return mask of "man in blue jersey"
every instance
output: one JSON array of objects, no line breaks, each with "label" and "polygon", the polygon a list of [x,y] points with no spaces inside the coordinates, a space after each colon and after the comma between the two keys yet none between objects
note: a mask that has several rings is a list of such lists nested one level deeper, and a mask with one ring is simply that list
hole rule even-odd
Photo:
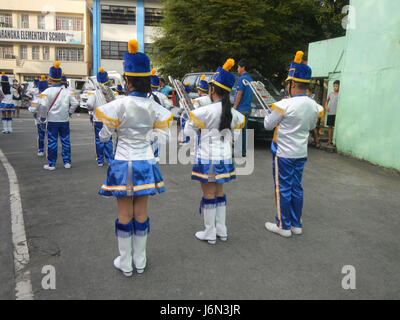
[{"label": "man in blue jersey", "polygon": [[253,81],[251,77],[247,71],[248,67],[248,63],[246,59],[241,59],[238,63],[238,70],[239,78],[235,95],[233,108],[234,108],[245,116],[246,121],[245,122],[245,126],[242,132],[242,156],[246,158],[246,133],[248,118],[250,116],[252,109],[252,105],[251,105],[253,94],[251,88],[243,83],[245,79],[250,82]]}]

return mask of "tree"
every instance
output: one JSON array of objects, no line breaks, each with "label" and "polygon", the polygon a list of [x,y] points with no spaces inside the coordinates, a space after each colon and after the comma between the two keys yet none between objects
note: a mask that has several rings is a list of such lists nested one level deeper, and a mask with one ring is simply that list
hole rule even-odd
[{"label": "tree", "polygon": [[162,32],[153,45],[157,53],[151,57],[155,64],[162,66],[158,72],[180,78],[186,73],[198,71],[215,71],[217,67],[223,64],[227,58],[233,58],[237,61],[242,58],[246,58],[252,67],[274,82],[279,84],[287,74],[287,69],[297,50],[307,51],[308,43],[344,35],[345,31],[341,27],[342,14],[341,9],[350,0],[234,0],[230,1],[222,0],[163,0],[163,18],[161,22]]}]

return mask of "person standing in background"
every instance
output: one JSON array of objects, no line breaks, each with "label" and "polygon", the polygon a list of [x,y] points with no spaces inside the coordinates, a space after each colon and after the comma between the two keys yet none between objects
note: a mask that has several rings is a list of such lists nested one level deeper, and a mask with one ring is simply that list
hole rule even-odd
[{"label": "person standing in background", "polygon": [[172,88],[168,85],[166,85],[165,80],[164,78],[160,78],[160,87],[158,91],[163,94],[167,97],[172,93]]},{"label": "person standing in background", "polygon": [[325,105],[325,111],[326,111],[328,115],[327,119],[328,133],[328,146],[333,148],[334,147],[335,147],[332,142],[333,134],[333,129],[335,125],[336,113],[337,106],[339,94],[340,85],[340,81],[336,80],[333,85],[334,92],[331,92],[329,95]]},{"label": "person standing in background", "polygon": [[247,150],[246,142],[246,138],[247,140],[246,134],[248,119],[251,113],[252,109],[252,105],[251,105],[253,94],[251,88],[243,83],[243,79],[251,82],[253,81],[251,77],[247,71],[249,67],[248,68],[248,63],[246,59],[241,59],[238,63],[238,70],[239,78],[235,95],[233,108],[242,113],[245,117],[245,125],[242,131],[242,156],[246,158],[246,148]]},{"label": "person standing in background", "polygon": [[20,110],[22,102],[22,92],[21,87],[16,79],[14,79],[13,82],[14,93],[13,94],[13,102],[15,107],[16,113],[17,118],[19,118]]}]

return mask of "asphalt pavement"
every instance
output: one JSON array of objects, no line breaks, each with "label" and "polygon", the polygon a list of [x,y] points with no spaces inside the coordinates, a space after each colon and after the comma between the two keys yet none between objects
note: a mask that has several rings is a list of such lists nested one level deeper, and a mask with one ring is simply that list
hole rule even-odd
[{"label": "asphalt pavement", "polygon": [[[42,170],[46,160],[36,156],[36,135],[32,116],[24,109],[20,118],[14,120],[14,134],[0,136],[0,147],[18,176],[30,256],[30,263],[27,267],[31,273],[34,298],[38,300],[49,299],[228,299],[400,299],[399,253],[400,241],[400,175],[396,172],[338,154],[310,149],[303,179],[305,194],[303,216],[304,234],[287,239],[267,232],[264,226],[266,221],[273,221],[275,211],[271,156],[267,142],[256,142],[253,175],[238,176],[236,181],[225,185],[228,204],[227,222],[229,238],[226,243],[218,241],[214,246],[197,240],[194,236],[195,232],[203,229],[203,222],[198,210],[201,194],[199,183],[190,180],[191,164],[160,165],[167,192],[150,198],[149,214],[151,225],[147,251],[148,264],[145,273],[127,278],[113,267],[113,260],[118,254],[114,227],[117,211],[115,199],[101,197],[97,193],[106,176],[107,167],[98,167],[95,160],[93,132],[87,114],[74,114],[71,123],[72,166],[70,170],[64,169],[59,155],[56,171],[50,172]],[[4,167],[0,165],[0,299],[15,299],[8,179]],[[356,290],[345,290],[342,286],[342,268],[347,265],[355,266],[356,274]],[[56,271],[56,290],[44,290],[41,283],[44,276],[41,269],[47,265],[54,266]]]}]

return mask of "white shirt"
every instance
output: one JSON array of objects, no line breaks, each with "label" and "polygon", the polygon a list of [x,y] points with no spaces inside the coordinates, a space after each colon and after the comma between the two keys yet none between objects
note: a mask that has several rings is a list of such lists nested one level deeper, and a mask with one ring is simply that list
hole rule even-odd
[{"label": "white shirt", "polygon": [[104,142],[108,141],[115,128],[118,136],[118,141],[115,159],[127,161],[144,160],[150,160],[154,159],[154,154],[150,144],[155,131],[161,132],[165,136],[169,135],[169,128],[173,121],[173,117],[172,113],[149,98],[144,98],[130,95],[96,108],[96,116],[104,125],[99,134],[100,140]]},{"label": "white shirt", "polygon": [[[173,107],[173,106],[172,102],[168,100],[168,96],[167,98],[163,93],[156,91],[151,92],[156,96],[157,96],[160,101],[161,105],[164,107],[169,109]],[[152,95],[150,95],[150,99],[154,99]]]},{"label": "white shirt", "polygon": [[10,87],[10,92],[12,93],[8,94],[4,94],[4,91],[3,93],[4,97],[2,101],[1,102],[1,103],[6,104],[14,104],[13,96],[15,93],[13,92],[17,91],[12,87]]},{"label": "white shirt", "polygon": [[99,122],[99,121],[96,116],[96,109],[101,106],[105,104],[101,102],[100,102],[95,93],[96,92],[88,92],[87,95],[88,95],[87,106],[88,110],[93,112],[93,121]]},{"label": "white shirt", "polygon": [[240,130],[244,128],[245,122],[245,117],[239,112],[232,108],[231,110],[232,114],[231,130],[227,130],[223,135],[219,130],[220,120],[222,112],[222,102],[217,102],[197,109],[190,112],[188,121],[184,129],[184,135],[194,137],[193,132],[200,133],[200,142],[195,156],[197,159],[212,160],[228,160],[232,158],[232,142],[234,138],[232,132],[235,131],[240,134]]},{"label": "white shirt", "polygon": [[278,157],[295,159],[307,157],[307,151],[309,131],[316,127],[317,118],[323,114],[323,107],[307,96],[297,96],[288,99],[284,99],[273,104],[271,108],[272,112],[265,117],[264,124],[266,130],[271,130],[275,128],[274,141],[277,145],[277,155]]},{"label": "white shirt", "polygon": [[[54,87],[54,86],[47,89],[40,94],[40,104],[47,110],[46,113],[48,112],[47,117],[48,122],[69,122],[69,114],[74,112],[78,105],[79,104],[74,95],[68,90],[64,88],[60,87]],[[53,102],[55,101],[50,111],[49,109]],[[61,93],[58,95],[59,91]],[[55,100],[57,96],[57,100]]]},{"label": "white shirt", "polygon": [[207,105],[212,104],[212,101],[208,94],[197,98],[192,101],[194,108],[198,108]]}]

